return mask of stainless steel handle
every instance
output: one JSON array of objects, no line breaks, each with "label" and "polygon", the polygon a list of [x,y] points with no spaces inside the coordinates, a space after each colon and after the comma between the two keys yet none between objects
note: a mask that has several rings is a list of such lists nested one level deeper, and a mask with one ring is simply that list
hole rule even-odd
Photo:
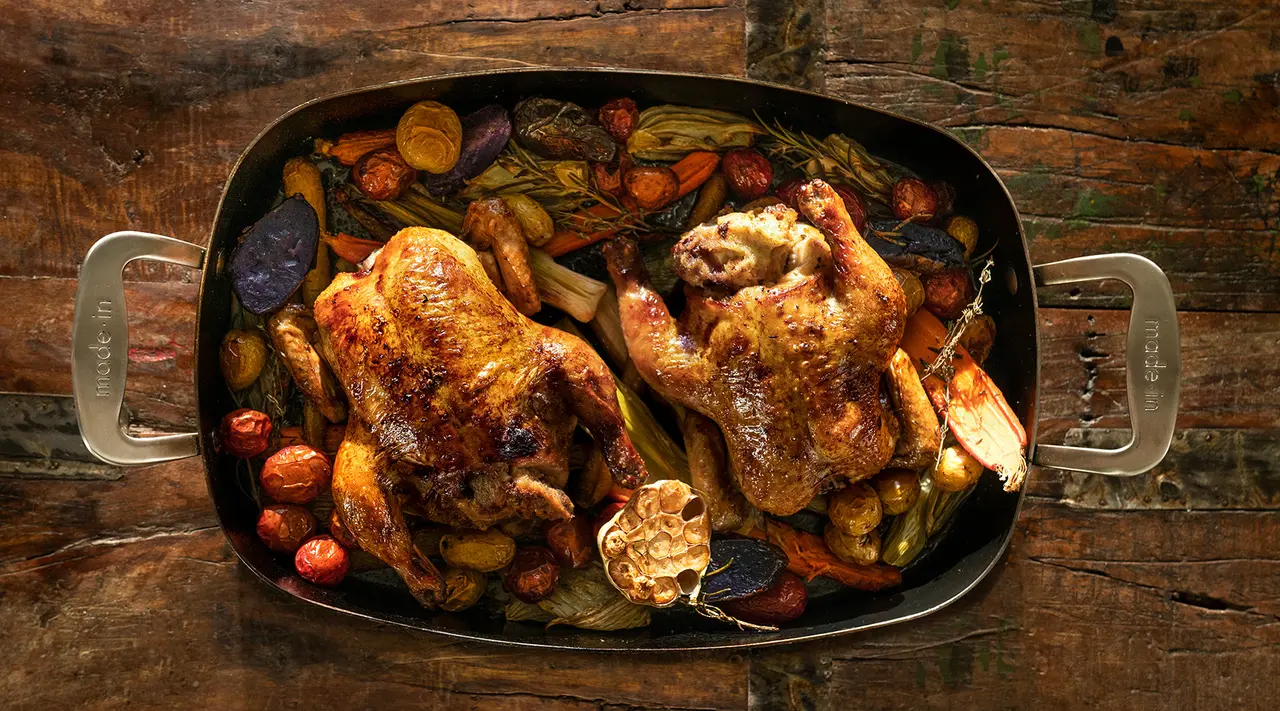
[{"label": "stainless steel handle", "polygon": [[1176,306],[1168,279],[1157,265],[1142,256],[1122,253],[1082,257],[1036,266],[1034,271],[1038,287],[1118,278],[1131,288],[1133,299],[1125,356],[1128,401],[1133,437],[1127,445],[1115,450],[1053,445],[1037,445],[1035,463],[1043,466],[1116,476],[1132,476],[1151,470],[1165,457],[1173,437],[1180,389],[1180,348]]},{"label": "stainless steel handle", "polygon": [[73,318],[72,351],[73,391],[81,435],[89,451],[106,462],[118,465],[137,465],[157,463],[196,455],[199,451],[198,434],[193,432],[141,438],[126,434],[123,408],[128,349],[128,326],[122,270],[131,261],[145,258],[200,269],[206,251],[200,246],[160,235],[131,231],[122,231],[105,236],[91,247],[81,268]]}]

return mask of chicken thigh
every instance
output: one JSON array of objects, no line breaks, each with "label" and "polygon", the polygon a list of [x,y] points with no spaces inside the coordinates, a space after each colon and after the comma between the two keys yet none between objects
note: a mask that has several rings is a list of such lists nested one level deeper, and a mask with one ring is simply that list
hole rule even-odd
[{"label": "chicken thigh", "polygon": [[[687,233],[673,251],[676,269],[686,281],[687,305],[678,322],[651,286],[634,242],[616,239],[606,246],[606,258],[618,295],[623,329],[631,358],[648,384],[665,397],[708,416],[723,431],[736,484],[753,506],[776,515],[794,514],[822,490],[879,473],[894,453],[899,423],[889,410],[882,380],[904,331],[905,297],[888,266],[859,235],[838,195],[824,182],[815,180],[800,188],[800,210],[821,232],[830,253],[812,243],[812,228],[796,223],[796,213],[781,205],[756,213],[730,215]],[[734,241],[734,232],[749,228],[749,239]]]},{"label": "chicken thigh", "polygon": [[403,514],[407,510],[455,527],[483,528],[512,517],[569,518],[573,505],[559,488],[567,479],[569,442],[579,421],[598,443],[614,479],[629,488],[645,479],[644,468],[624,429],[611,373],[592,349],[575,336],[530,321],[495,289],[473,249],[446,232],[426,228],[408,228],[398,233],[356,273],[339,274],[314,304],[320,351],[348,396],[350,415],[346,436],[334,464],[333,495],[338,515],[362,548],[395,568],[424,605],[438,601],[440,576],[428,559],[413,548]]}]

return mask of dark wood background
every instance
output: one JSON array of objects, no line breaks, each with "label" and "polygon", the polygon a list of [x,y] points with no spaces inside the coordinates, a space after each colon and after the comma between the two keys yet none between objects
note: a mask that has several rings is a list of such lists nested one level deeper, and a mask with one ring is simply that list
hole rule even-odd
[{"label": "dark wood background", "polygon": [[[0,478],[0,705],[11,708],[361,708],[376,705],[530,709],[709,708],[1274,708],[1280,693],[1280,372],[1280,197],[1280,14],[1268,0],[1070,0],[794,0],[479,0],[444,2],[389,0],[142,0],[101,3],[2,0],[0,9],[0,392]],[[452,71],[545,64],[630,66],[749,76],[810,87],[935,122],[963,137],[997,168],[1016,197],[1037,262],[1111,250],[1144,253],[1167,270],[1181,308],[1184,375],[1180,428],[1170,457],[1150,475],[1123,482],[1053,470],[1035,470],[1007,564],[953,609],[914,623],[826,642],[753,652],[634,656],[527,652],[456,643],[315,610],[269,590],[236,563],[218,531],[195,460],[127,472],[93,462],[79,443],[68,395],[71,300],[81,256],[102,233],[132,227],[204,242],[224,177],[239,152],[268,121],[310,97],[367,84]],[[1116,442],[1127,426],[1122,359],[1127,316],[1123,289],[1044,292],[1042,442]],[[154,428],[190,427],[194,287],[189,274],[151,266],[131,271],[131,411]]]}]

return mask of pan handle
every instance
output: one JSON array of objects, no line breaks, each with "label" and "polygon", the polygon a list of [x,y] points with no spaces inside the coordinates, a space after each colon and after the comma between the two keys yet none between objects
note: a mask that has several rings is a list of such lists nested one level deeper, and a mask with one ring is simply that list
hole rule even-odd
[{"label": "pan handle", "polygon": [[104,461],[118,465],[151,464],[193,456],[199,453],[199,438],[196,432],[170,434],[141,438],[127,434],[123,405],[128,351],[128,324],[122,271],[125,265],[137,259],[160,261],[199,269],[204,262],[205,248],[184,241],[144,232],[124,231],[104,236],[90,248],[81,269],[73,316],[72,355],[73,394],[82,438],[90,452]]},{"label": "pan handle", "polygon": [[1170,283],[1161,269],[1152,261],[1135,254],[1117,253],[1076,258],[1035,266],[1034,271],[1038,287],[1118,278],[1131,288],[1133,300],[1125,352],[1128,401],[1133,437],[1128,444],[1118,449],[1102,449],[1053,445],[1037,445],[1035,463],[1043,466],[1115,476],[1133,476],[1150,470],[1164,458],[1170,446],[1174,432],[1180,389],[1181,360],[1176,306]]}]

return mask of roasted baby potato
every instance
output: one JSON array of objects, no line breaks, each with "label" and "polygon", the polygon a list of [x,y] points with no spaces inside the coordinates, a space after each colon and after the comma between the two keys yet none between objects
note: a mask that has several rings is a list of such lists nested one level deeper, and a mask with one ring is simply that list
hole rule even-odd
[{"label": "roasted baby potato", "polygon": [[265,341],[257,331],[245,329],[234,329],[227,332],[221,343],[219,355],[220,369],[229,388],[238,391],[247,388],[256,381],[266,362],[267,352]]},{"label": "roasted baby potato", "polygon": [[942,455],[937,464],[930,472],[933,483],[944,491],[955,492],[963,491],[975,485],[984,471],[984,467],[960,445],[952,445],[943,449]]},{"label": "roasted baby potato", "polygon": [[848,535],[858,537],[870,532],[878,526],[882,517],[882,508],[880,500],[874,489],[865,482],[857,482],[831,493],[828,500],[828,515],[831,521]]},{"label": "roasted baby potato", "polygon": [[456,612],[467,609],[475,605],[485,593],[487,585],[487,577],[483,572],[457,567],[447,567],[442,573],[445,589],[445,598],[440,607],[443,611]]},{"label": "roasted baby potato", "polygon": [[873,479],[872,483],[882,503],[883,512],[890,515],[899,515],[910,509],[918,499],[920,492],[920,484],[918,472],[905,469],[890,469],[882,472]]},{"label": "roasted baby potato", "polygon": [[494,528],[479,532],[461,532],[445,534],[440,541],[440,556],[450,565],[480,572],[492,572],[507,566],[512,560],[516,551],[515,541],[509,536]]},{"label": "roasted baby potato", "polygon": [[874,565],[880,557],[881,538],[875,530],[861,536],[851,536],[842,531],[839,527],[829,521],[824,531],[824,541],[831,552],[845,562],[857,565]]}]

